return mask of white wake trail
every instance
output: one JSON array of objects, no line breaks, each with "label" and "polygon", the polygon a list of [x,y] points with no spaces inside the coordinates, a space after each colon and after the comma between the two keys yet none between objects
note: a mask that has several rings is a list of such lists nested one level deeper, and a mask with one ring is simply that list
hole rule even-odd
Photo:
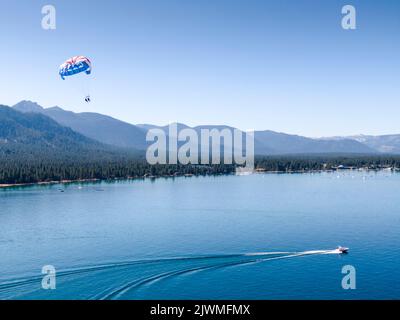
[{"label": "white wake trail", "polygon": [[[245,256],[254,256],[271,255],[282,254],[290,256],[290,257],[295,256],[309,255],[320,254],[338,254],[342,253],[337,249],[333,249],[335,250],[311,250],[299,252],[254,252],[242,254]],[[286,257],[288,256],[283,256]]]}]

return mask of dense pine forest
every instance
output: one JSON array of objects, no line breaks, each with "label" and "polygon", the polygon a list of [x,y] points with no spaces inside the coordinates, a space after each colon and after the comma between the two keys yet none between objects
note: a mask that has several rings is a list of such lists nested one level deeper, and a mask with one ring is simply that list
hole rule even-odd
[{"label": "dense pine forest", "polygon": [[[0,154],[0,184],[17,184],[72,180],[105,179],[103,180],[130,178],[190,175],[210,175],[235,173],[236,167],[232,165],[149,165],[143,157],[124,154],[109,154],[100,151],[76,156],[63,157],[62,155],[51,157],[45,154],[41,156],[26,155],[17,158],[4,153]],[[303,172],[323,170],[333,170],[362,168],[370,170],[377,170],[385,168],[400,168],[400,156],[273,156],[256,158],[255,165],[257,171],[278,172]]]},{"label": "dense pine forest", "polygon": [[0,154],[0,184],[21,184],[43,182],[73,180],[81,180],[100,179],[104,180],[113,179],[167,176],[188,175],[205,175],[226,174],[234,172],[236,168],[232,165],[149,165],[143,157],[121,154],[115,154],[113,155],[102,152],[93,153],[84,155],[64,157],[60,156],[56,157],[43,156],[14,158]]},{"label": "dense pine forest", "polygon": [[400,156],[394,155],[357,155],[352,154],[348,155],[304,155],[282,156],[258,157],[255,162],[256,168],[261,171],[288,172],[314,171],[325,170],[356,169],[377,170],[388,168],[392,168],[394,170],[398,170],[400,167]]}]

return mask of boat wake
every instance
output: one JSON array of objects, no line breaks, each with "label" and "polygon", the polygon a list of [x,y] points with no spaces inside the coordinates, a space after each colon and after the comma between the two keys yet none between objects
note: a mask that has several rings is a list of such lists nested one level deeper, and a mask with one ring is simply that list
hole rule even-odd
[{"label": "boat wake", "polygon": [[315,250],[299,252],[253,252],[237,254],[180,257],[129,261],[73,268],[57,272],[57,290],[41,290],[42,275],[18,279],[10,279],[0,283],[0,299],[94,299],[98,300],[141,299],[138,289],[155,285],[161,285],[160,280],[175,279],[187,275],[194,275],[199,272],[212,271],[258,263],[264,263],[276,260],[288,259],[313,255],[340,254],[341,252],[337,250]]}]

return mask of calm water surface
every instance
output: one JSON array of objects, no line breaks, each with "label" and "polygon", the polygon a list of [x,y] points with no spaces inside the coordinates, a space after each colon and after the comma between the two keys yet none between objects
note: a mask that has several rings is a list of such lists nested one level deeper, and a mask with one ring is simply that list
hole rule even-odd
[{"label": "calm water surface", "polygon": [[[127,181],[114,183],[78,184],[26,187],[0,190],[0,299],[384,299],[400,298],[400,175],[388,173],[345,172],[312,174],[259,174],[247,176],[226,176]],[[52,264],[57,270],[57,290],[41,290],[41,267]],[[357,290],[343,290],[341,286],[342,275],[341,270],[344,265],[354,265],[357,273]],[[303,254],[307,250],[333,250],[338,245],[351,247],[349,255],[327,254],[323,251]]]}]

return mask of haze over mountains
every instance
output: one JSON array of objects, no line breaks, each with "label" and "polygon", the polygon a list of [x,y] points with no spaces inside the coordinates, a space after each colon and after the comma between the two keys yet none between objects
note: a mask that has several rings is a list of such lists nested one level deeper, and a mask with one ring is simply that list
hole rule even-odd
[{"label": "haze over mountains", "polygon": [[75,113],[70,111],[66,111],[58,107],[54,107],[45,109],[36,103],[28,101],[22,101],[13,107],[15,110],[26,113],[39,113],[49,117],[63,126],[68,127],[77,132],[85,136],[96,140],[103,143],[115,146],[143,150],[146,148],[145,138],[146,134],[143,130],[135,126],[108,116],[96,113]]},{"label": "haze over mountains", "polygon": [[43,148],[49,148],[53,149],[73,147],[76,148],[85,148],[90,147],[99,148],[103,146],[100,142],[91,139],[78,133],[67,127],[61,125],[55,121],[48,117],[38,113],[22,113],[5,106],[0,106],[0,137],[2,144],[6,144],[9,146],[20,145],[33,146],[37,145]]},{"label": "haze over mountains", "polygon": [[[7,181],[7,179],[16,174],[15,168],[13,169],[9,166],[15,166],[20,171],[17,175],[20,182],[30,182],[33,177],[38,177],[40,171],[50,174],[57,172],[61,175],[63,170],[55,167],[55,163],[62,163],[65,168],[69,168],[73,164],[93,163],[93,161],[101,162],[120,161],[120,160],[140,156],[140,153],[133,149],[124,149],[104,144],[74,131],[70,128],[61,125],[52,119],[42,114],[29,112],[30,113],[22,113],[9,107],[0,105],[0,155],[2,168],[0,176],[0,180]],[[26,165],[26,164],[37,165],[36,169]],[[76,169],[78,175],[80,169]]]},{"label": "haze over mountains", "polygon": [[380,136],[362,135],[349,137],[355,140],[366,145],[371,148],[380,152],[385,153],[400,154],[400,134],[394,135],[384,135]]},{"label": "haze over mountains", "polygon": [[[71,129],[77,133],[83,142],[86,136],[89,141],[95,141],[112,146],[140,150],[145,150],[149,143],[146,143],[146,132],[152,128],[159,128],[168,131],[168,126],[162,127],[150,124],[133,125],[108,116],[96,113],[76,113],[64,110],[60,107],[44,108],[36,103],[29,101],[22,101],[11,108],[15,110],[33,117],[32,113],[43,115],[53,120],[60,125]],[[385,153],[400,154],[400,135],[372,136],[337,137],[317,139],[265,130],[255,132],[255,151],[257,155],[313,154],[337,153],[374,154]],[[215,128],[220,130],[225,128],[233,130],[230,126],[220,125],[222,126],[198,126],[193,128],[197,131],[206,128],[210,129]],[[184,124],[178,124],[178,129],[189,127]],[[0,130],[0,139],[4,139],[4,132]],[[0,119],[0,129],[6,120]]]}]

